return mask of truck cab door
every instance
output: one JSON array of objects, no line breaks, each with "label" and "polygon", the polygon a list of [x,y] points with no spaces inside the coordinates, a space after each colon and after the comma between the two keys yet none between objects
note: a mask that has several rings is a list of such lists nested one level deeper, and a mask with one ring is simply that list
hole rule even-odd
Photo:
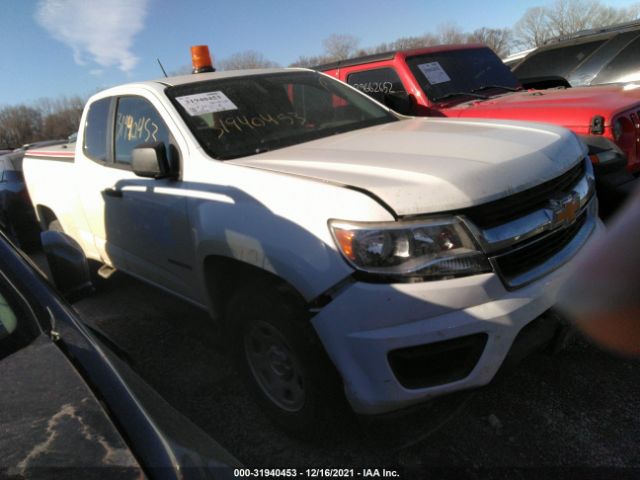
[{"label": "truck cab door", "polygon": [[[84,208],[96,248],[105,262],[123,270],[188,298],[192,296],[194,249],[188,217],[186,197],[180,194],[182,182],[178,180],[179,168],[179,149],[172,133],[154,105],[148,100],[140,96],[123,96],[112,98],[109,108],[109,122],[105,133],[107,140],[107,161],[101,162],[84,161],[80,184],[83,190]],[[148,142],[163,142],[177,174],[174,178],[154,179],[137,177],[131,168],[132,152],[135,147]],[[91,128],[91,112],[88,112],[87,128]]]},{"label": "truck cab door", "polygon": [[354,71],[346,75],[346,82],[350,85],[375,99],[376,100],[399,113],[406,115],[411,115],[415,114],[414,101],[396,71],[391,65],[387,67],[377,68],[359,71]]}]

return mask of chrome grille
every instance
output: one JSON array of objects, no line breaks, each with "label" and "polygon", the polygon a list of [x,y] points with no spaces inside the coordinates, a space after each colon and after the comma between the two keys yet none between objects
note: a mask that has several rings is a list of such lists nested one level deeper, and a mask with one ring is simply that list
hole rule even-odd
[{"label": "chrome grille", "polygon": [[478,240],[483,250],[487,254],[494,269],[508,289],[520,288],[542,277],[565,263],[585,242],[597,225],[597,201],[594,196],[595,182],[590,160],[586,158],[559,177],[512,196],[467,210],[462,218]]},{"label": "chrome grille", "polygon": [[547,261],[567,246],[575,236],[585,223],[587,214],[585,211],[572,225],[554,232],[532,240],[523,246],[500,256],[496,257],[495,264],[498,268],[501,274],[506,278],[514,278]]},{"label": "chrome grille", "polygon": [[560,176],[534,187],[507,197],[464,210],[462,214],[467,216],[476,226],[482,229],[488,229],[508,222],[545,207],[551,197],[556,194],[570,191],[572,186],[576,184],[578,180],[585,175],[585,162],[581,162]]}]

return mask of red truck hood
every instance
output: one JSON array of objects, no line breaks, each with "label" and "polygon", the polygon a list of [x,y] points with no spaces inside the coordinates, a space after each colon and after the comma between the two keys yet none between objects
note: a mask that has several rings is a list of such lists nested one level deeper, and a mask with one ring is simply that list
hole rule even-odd
[{"label": "red truck hood", "polygon": [[523,91],[499,96],[486,100],[469,102],[442,110],[447,117],[496,118],[535,121],[550,123],[570,128],[578,133],[588,134],[588,128],[594,115],[601,115],[605,118],[606,126],[609,126],[612,116],[633,108],[640,108],[640,89],[625,89],[619,85],[598,86],[561,89]]}]

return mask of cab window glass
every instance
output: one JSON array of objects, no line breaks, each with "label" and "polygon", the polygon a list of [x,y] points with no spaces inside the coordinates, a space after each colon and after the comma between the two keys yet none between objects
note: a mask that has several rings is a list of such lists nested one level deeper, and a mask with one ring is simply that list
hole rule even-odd
[{"label": "cab window glass", "polygon": [[606,41],[600,40],[598,41],[583,43],[571,46],[551,49],[532,54],[516,67],[513,69],[517,76],[522,79],[546,76],[558,76],[566,79],[574,69],[584,61],[599,47]]},{"label": "cab window glass", "polygon": [[145,143],[156,142],[164,143],[168,154],[170,144],[168,128],[150,102],[140,97],[123,97],[118,100],[115,122],[114,134],[115,138],[115,161],[119,164],[130,165],[134,148]]},{"label": "cab window glass", "polygon": [[400,92],[406,92],[406,91],[398,75],[394,69],[390,68],[383,68],[379,69],[353,73],[347,76],[347,82],[348,84],[367,94],[380,94]]},{"label": "cab window glass", "polygon": [[89,109],[85,123],[83,151],[86,156],[94,160],[103,161],[107,161],[107,132],[108,120],[111,98],[105,98],[92,103]]},{"label": "cab window glass", "polygon": [[[634,81],[640,79],[640,36],[624,48],[596,77],[593,83],[599,84],[602,83],[609,83],[621,81]],[[624,78],[632,76],[630,75],[635,74],[633,78]]]},{"label": "cab window glass", "polygon": [[414,76],[429,99],[435,103],[450,98],[455,98],[461,101],[470,98],[464,94],[475,92],[494,87],[510,89],[519,87],[517,79],[505,64],[487,47],[447,51],[438,51],[406,58],[407,64]]}]

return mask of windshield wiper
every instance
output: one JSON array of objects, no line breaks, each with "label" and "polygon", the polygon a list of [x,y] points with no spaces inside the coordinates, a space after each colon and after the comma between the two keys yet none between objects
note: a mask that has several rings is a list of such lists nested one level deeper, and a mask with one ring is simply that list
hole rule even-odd
[{"label": "windshield wiper", "polygon": [[496,88],[502,89],[513,92],[517,91],[521,89],[521,87],[516,88],[499,85],[495,84],[491,84],[489,85],[484,85],[477,88],[471,90],[471,92],[475,92]]},{"label": "windshield wiper", "polygon": [[434,101],[436,102],[449,98],[461,96],[469,96],[475,98],[484,99],[488,99],[489,97],[488,96],[470,92],[451,92],[446,94],[439,97],[434,98],[433,102]]}]

